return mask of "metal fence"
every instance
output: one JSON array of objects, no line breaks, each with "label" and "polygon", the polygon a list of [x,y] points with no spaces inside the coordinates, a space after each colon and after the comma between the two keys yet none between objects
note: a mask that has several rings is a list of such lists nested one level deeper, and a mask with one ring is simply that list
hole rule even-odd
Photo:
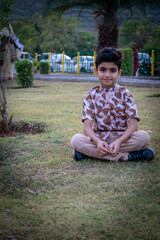
[{"label": "metal fence", "polygon": [[[45,53],[39,54],[35,53],[34,56],[34,60],[37,66],[36,68],[38,68],[38,63],[41,62],[48,62],[48,63],[50,67],[50,72],[75,73],[79,74],[80,73],[94,73],[95,63],[96,53],[94,52],[82,52],[66,53],[62,52],[64,53]],[[139,63],[139,70],[138,75],[141,76],[160,76],[160,59],[158,55],[152,50],[151,54],[140,52],[138,53]],[[25,55],[26,55],[28,59],[28,56],[26,53],[21,56],[22,59],[25,59]]]},{"label": "metal fence", "polygon": [[79,53],[81,52],[75,53],[66,53],[62,52],[64,53],[56,53],[58,54],[52,53],[46,53],[35,55],[35,61],[40,62],[48,62],[50,67],[50,72],[59,72],[66,73],[64,72],[74,73],[78,73],[78,74],[82,72],[85,73],[93,73],[94,71],[96,54],[95,52],[89,53]]},{"label": "metal fence", "polygon": [[145,53],[138,53],[139,57],[139,71],[138,75],[147,76],[160,76],[160,58],[158,58],[158,54],[155,53],[153,49],[151,55],[151,57],[149,54]]}]

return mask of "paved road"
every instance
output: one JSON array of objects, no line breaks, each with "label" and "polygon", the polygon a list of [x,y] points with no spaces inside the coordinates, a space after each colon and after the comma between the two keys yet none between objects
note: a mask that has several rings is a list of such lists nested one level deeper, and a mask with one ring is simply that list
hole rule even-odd
[{"label": "paved road", "polygon": [[[51,75],[45,74],[35,74],[34,77],[35,80],[55,81],[59,81],[74,82],[96,82],[98,83],[99,81],[97,77],[89,75],[76,75],[78,74],[72,75],[63,74],[61,75],[57,75],[49,74]],[[141,87],[145,87],[160,88],[160,77],[122,77],[116,81],[122,86],[126,85],[127,86]]]}]

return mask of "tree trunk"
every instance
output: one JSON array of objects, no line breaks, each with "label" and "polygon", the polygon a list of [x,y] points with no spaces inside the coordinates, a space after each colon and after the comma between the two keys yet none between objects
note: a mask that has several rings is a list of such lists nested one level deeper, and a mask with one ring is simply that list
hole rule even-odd
[{"label": "tree trunk", "polygon": [[[8,121],[7,107],[7,103],[6,98],[5,89],[3,83],[2,76],[0,73],[0,85],[1,89],[2,97],[0,95],[0,110],[2,115],[2,119]],[[0,72],[1,74],[1,70],[2,66],[0,66]]]},{"label": "tree trunk", "polygon": [[105,47],[113,47],[117,48],[118,44],[118,21],[117,17],[103,16],[103,17],[99,23],[98,24],[98,41],[97,52],[101,49]]}]

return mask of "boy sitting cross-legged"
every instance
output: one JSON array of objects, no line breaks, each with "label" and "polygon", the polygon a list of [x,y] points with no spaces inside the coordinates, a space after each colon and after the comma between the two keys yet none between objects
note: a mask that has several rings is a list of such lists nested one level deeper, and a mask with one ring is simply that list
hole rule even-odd
[{"label": "boy sitting cross-legged", "polygon": [[144,131],[138,131],[138,124],[139,118],[136,105],[135,105],[133,97],[127,89],[117,84],[116,81],[119,78],[121,74],[122,52],[114,48],[104,48],[97,54],[95,74],[99,79],[100,85],[91,89],[87,94],[84,99],[82,120],[84,123],[84,134],[78,134],[74,135],[71,141],[71,147],[74,149],[73,154],[74,159],[78,161],[87,158],[95,158],[116,161],[126,161],[128,160],[133,161],[146,160],[148,161],[154,158],[155,154],[153,150],[148,147],[150,139],[148,133]]}]

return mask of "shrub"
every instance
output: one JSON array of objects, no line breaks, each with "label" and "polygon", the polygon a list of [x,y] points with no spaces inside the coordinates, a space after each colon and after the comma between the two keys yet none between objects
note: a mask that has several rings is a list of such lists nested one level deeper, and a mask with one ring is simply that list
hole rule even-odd
[{"label": "shrub", "polygon": [[49,66],[48,62],[39,62],[38,66],[39,65],[40,74],[49,74]]},{"label": "shrub", "polygon": [[132,76],[133,72],[133,56],[132,49],[130,48],[125,48],[121,49],[124,54],[124,57],[121,68],[122,70],[122,76]]},{"label": "shrub", "polygon": [[17,76],[16,80],[19,86],[20,85],[22,87],[27,88],[32,86],[33,84],[33,67],[32,62],[31,62],[27,60],[24,60],[16,62],[15,66],[17,74]]}]

